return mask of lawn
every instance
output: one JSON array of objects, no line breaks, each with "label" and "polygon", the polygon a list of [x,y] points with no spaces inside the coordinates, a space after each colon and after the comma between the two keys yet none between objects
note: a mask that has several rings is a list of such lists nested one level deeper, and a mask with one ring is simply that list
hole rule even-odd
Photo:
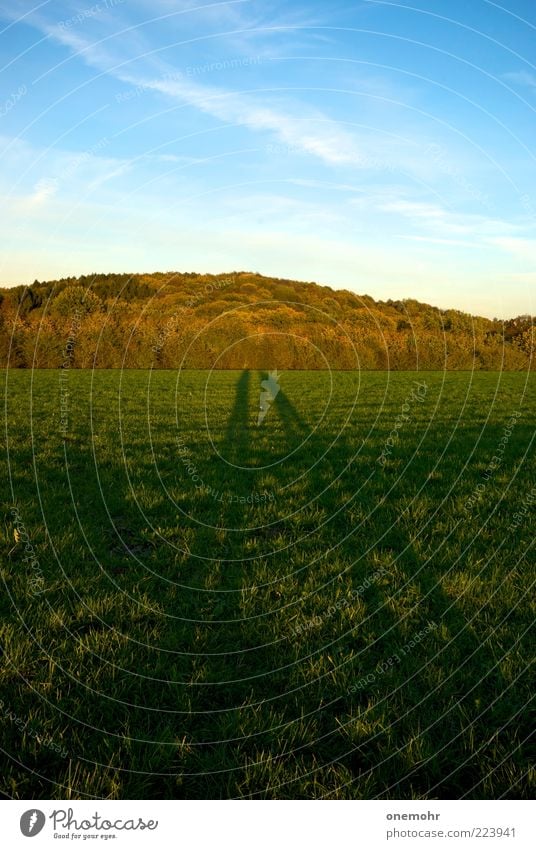
[{"label": "lawn", "polygon": [[6,424],[2,430],[1,647],[2,794],[17,798],[225,798],[299,799],[531,798],[535,793],[529,753],[534,563],[536,376],[516,373],[290,372],[273,377],[278,390],[267,397],[260,372],[34,371],[3,372]]}]

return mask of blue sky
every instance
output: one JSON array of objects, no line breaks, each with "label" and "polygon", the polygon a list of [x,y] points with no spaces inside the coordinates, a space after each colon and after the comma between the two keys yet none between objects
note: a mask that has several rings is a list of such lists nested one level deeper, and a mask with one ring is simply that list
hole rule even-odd
[{"label": "blue sky", "polygon": [[196,270],[210,273],[243,270],[324,283],[382,299],[409,297],[500,318],[536,310],[536,4],[531,0],[408,0],[404,2],[277,2],[253,0],[204,4],[169,0],[98,0],[94,2],[23,2],[0,0],[0,185],[3,213],[0,285],[100,271]]}]

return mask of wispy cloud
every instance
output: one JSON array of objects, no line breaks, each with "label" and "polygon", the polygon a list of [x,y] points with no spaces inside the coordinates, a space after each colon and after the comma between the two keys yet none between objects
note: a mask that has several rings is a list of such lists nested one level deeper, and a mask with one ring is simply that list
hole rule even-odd
[{"label": "wispy cloud", "polygon": [[432,203],[404,200],[394,200],[384,203],[381,207],[384,211],[397,213],[415,220],[423,220],[435,224],[440,223],[443,225],[450,220],[451,216],[447,210],[440,206]]},{"label": "wispy cloud", "polygon": [[130,80],[136,84],[160,92],[189,105],[226,123],[234,123],[258,132],[268,132],[274,134],[279,142],[307,153],[331,165],[358,164],[361,158],[357,144],[350,134],[339,128],[336,123],[319,111],[302,108],[303,115],[299,117],[257,101],[253,97],[189,82],[186,78],[173,80]]},{"label": "wispy cloud", "polygon": [[493,243],[499,245],[501,238],[505,240],[525,229],[521,223],[448,209],[440,204],[401,197],[395,197],[391,199],[372,199],[372,206],[381,211],[398,216],[410,221],[420,232],[418,236],[429,239],[431,235],[434,241],[449,239],[450,236],[459,237],[453,244],[465,244],[467,240],[481,239],[480,244]]},{"label": "wispy cloud", "polygon": [[76,152],[56,147],[52,149],[33,145],[18,138],[0,137],[0,149],[4,150],[2,156],[6,169],[5,173],[17,174],[19,178],[15,181],[3,179],[0,184],[3,193],[18,212],[37,212],[45,209],[53,199],[57,202],[63,199],[78,200],[87,197],[107,183],[125,174],[137,163],[141,164],[144,158],[134,159],[123,159],[106,155],[106,145],[80,152]]},{"label": "wispy cloud", "polygon": [[519,260],[529,262],[536,265],[536,239],[531,239],[502,236],[497,236],[489,240],[489,243],[509,253]]},{"label": "wispy cloud", "polygon": [[478,241],[475,241],[450,238],[445,238],[417,235],[406,235],[397,237],[409,241],[413,241],[444,246],[453,246],[467,248],[467,247],[471,248],[482,249],[482,242]]},{"label": "wispy cloud", "polygon": [[[92,41],[78,32],[35,18],[34,23],[53,40],[73,51],[76,57],[92,67],[143,92],[153,91],[227,124],[243,127],[256,133],[269,134],[280,143],[312,157],[328,166],[347,166],[362,170],[381,171],[396,169],[422,175],[423,163],[415,144],[411,140],[378,138],[376,134],[356,133],[341,126],[339,122],[321,110],[310,106],[294,97],[269,95],[264,92],[245,93],[200,83],[158,58],[137,32],[126,29],[116,33],[117,37]],[[285,29],[285,23],[278,23],[275,28]]]},{"label": "wispy cloud", "polygon": [[529,88],[536,92],[536,75],[526,71],[517,71],[515,72],[510,72],[503,74],[503,79],[521,86]]},{"label": "wispy cloud", "polygon": [[57,193],[58,186],[56,180],[48,178],[43,178],[38,181],[30,195],[23,199],[23,207],[29,210],[44,206],[47,201]]},{"label": "wispy cloud", "polygon": [[45,25],[45,30],[51,38],[75,51],[79,58],[94,67],[136,88],[157,92],[190,106],[223,122],[242,126],[256,132],[271,133],[282,143],[309,154],[329,165],[359,165],[365,161],[355,139],[321,111],[294,102],[292,112],[275,107],[260,96],[247,95],[195,82],[171,66],[159,63],[161,74],[157,77],[139,73],[126,73],[122,67],[125,63],[111,53],[110,46],[92,42],[78,34],[55,25],[51,26]]}]

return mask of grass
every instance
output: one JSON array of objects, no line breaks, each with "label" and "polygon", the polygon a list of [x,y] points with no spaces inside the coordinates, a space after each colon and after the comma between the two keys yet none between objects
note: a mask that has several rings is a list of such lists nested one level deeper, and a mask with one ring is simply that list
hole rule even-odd
[{"label": "grass", "polygon": [[3,733],[2,794],[17,798],[298,798],[303,799],[528,798],[534,795],[534,775],[529,758],[531,627],[533,620],[536,377],[521,374],[459,373],[287,373],[263,423],[257,425],[262,375],[256,372],[11,372],[5,373],[6,425],[2,438],[3,520],[0,539],[2,583],[0,716]]}]

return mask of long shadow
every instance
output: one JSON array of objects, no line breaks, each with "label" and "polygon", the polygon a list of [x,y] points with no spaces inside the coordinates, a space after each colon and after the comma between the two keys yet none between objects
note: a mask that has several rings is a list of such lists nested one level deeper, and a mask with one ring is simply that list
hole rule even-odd
[{"label": "long shadow", "polygon": [[[249,592],[253,578],[252,568],[227,571],[226,563],[219,576],[226,593],[224,605],[229,619],[235,619],[224,640],[231,650],[226,658],[213,653],[222,650],[222,633],[217,628],[206,640],[205,674],[215,685],[197,695],[198,708],[224,710],[226,744],[222,744],[222,762],[229,771],[226,779],[229,795],[240,795],[247,764],[262,761],[264,752],[288,764],[289,750],[302,771],[329,772],[319,764],[337,763],[355,777],[355,796],[359,795],[357,781],[369,776],[372,794],[400,798],[460,796],[482,778],[481,764],[472,762],[468,742],[473,732],[470,727],[491,692],[499,695],[506,687],[491,646],[480,642],[475,624],[443,586],[444,563],[440,546],[417,549],[413,530],[396,508],[399,487],[395,486],[387,502],[381,500],[391,487],[390,477],[378,468],[356,500],[369,514],[363,526],[344,511],[337,516],[336,534],[330,531],[331,518],[320,530],[327,545],[350,565],[345,577],[350,587],[359,587],[375,568],[371,563],[376,554],[390,562],[385,580],[373,581],[361,597],[359,611],[337,630],[332,614],[298,641],[277,611],[278,603],[269,587],[262,591],[258,610],[276,610],[268,619],[278,650],[266,645],[259,622],[238,615],[246,606],[235,591]],[[210,775],[213,752],[198,750],[190,766],[206,773],[202,791],[212,797],[221,792],[221,776]],[[308,426],[282,390],[273,405],[285,426],[306,433]],[[355,690],[342,692],[337,674],[322,667],[326,653],[352,672],[349,681],[366,682]],[[315,729],[310,738],[288,746],[281,725],[294,741],[292,730],[299,715],[309,715]],[[227,430],[229,439],[236,431],[236,419],[243,421],[246,378],[242,376]],[[340,730],[351,724],[356,711],[367,729],[350,745]],[[306,570],[295,580],[295,597],[285,601],[300,601],[310,594]],[[348,459],[356,455],[355,442],[349,433],[337,443],[338,454]],[[330,597],[329,569],[318,581],[320,593]],[[259,783],[247,781],[246,790],[267,795],[259,770]],[[321,433],[310,440],[312,453],[330,441]],[[286,558],[291,572],[293,548],[273,559],[274,566]],[[255,733],[246,734],[248,712],[255,717]],[[213,729],[212,740],[217,739],[218,722],[204,718]],[[293,798],[293,782],[278,793]],[[326,560],[316,557],[319,576]],[[277,542],[285,549],[284,526]],[[236,512],[223,510],[222,518],[236,517]],[[381,779],[374,779],[375,770],[381,766]],[[485,734],[486,720],[480,724],[480,734]],[[194,779],[192,792],[202,792]]]},{"label": "long shadow", "polygon": [[[247,762],[255,763],[266,748],[278,759],[286,743],[280,739],[278,727],[294,723],[300,711],[300,689],[293,681],[301,662],[284,615],[279,613],[278,591],[272,588],[272,574],[291,572],[296,540],[318,530],[315,520],[310,527],[295,527],[285,519],[254,531],[239,530],[240,520],[244,524],[244,508],[237,505],[222,504],[219,520],[220,527],[237,529],[228,533],[229,546],[215,546],[215,561],[206,580],[213,596],[195,651],[204,655],[202,677],[209,685],[194,688],[192,700],[198,715],[188,718],[185,731],[191,739],[199,739],[201,727],[210,729],[210,740],[224,739],[230,742],[221,745],[221,766],[230,770],[226,780],[229,796],[239,795],[240,776]],[[226,442],[235,441],[228,454],[239,462],[251,454],[253,441],[262,430],[256,431],[248,409],[250,374],[245,372],[238,381],[234,402],[226,428]],[[222,776],[212,775],[214,754],[212,746],[198,746],[187,761],[189,773],[205,774],[203,779],[192,778],[185,795],[217,797],[221,791]],[[270,410],[270,425],[275,429],[282,422],[284,436],[290,445],[304,441],[312,432],[283,389],[279,390]],[[323,700],[322,690],[337,702],[343,698],[338,690],[333,692],[333,682],[322,678],[305,685],[306,701],[313,716],[318,713],[318,702]],[[295,580],[296,598],[289,597],[286,602],[299,601],[304,591],[302,577]],[[272,619],[271,610],[280,621],[273,638],[265,626]],[[308,452],[315,449],[315,441],[324,451],[325,435],[312,436]],[[337,752],[342,756],[346,751],[339,741],[330,745],[329,759]],[[271,459],[270,448],[257,451],[256,456],[266,464]],[[254,716],[265,717],[255,724],[255,732],[245,733]],[[259,594],[257,606],[248,603],[248,593]],[[295,455],[287,463],[300,470],[300,458]],[[246,549],[253,555],[247,560],[240,559]],[[348,454],[350,446],[345,444],[342,454]],[[270,643],[275,638],[277,655]],[[251,589],[257,581],[265,586]],[[223,722],[225,734],[217,733]],[[332,544],[335,548],[339,539],[332,538]],[[244,477],[238,472],[237,485]],[[257,524],[261,524],[265,517],[262,513]],[[290,696],[283,695],[289,690],[294,691]],[[253,549],[247,547],[251,540],[254,544]]]},{"label": "long shadow", "polygon": [[[275,685],[284,693],[288,676],[284,670],[275,676],[269,674],[275,660],[265,624],[271,616],[262,617],[272,608],[270,580],[260,563],[274,563],[275,572],[289,556],[284,522],[277,521],[277,511],[269,502],[253,506],[224,498],[219,511],[218,525],[221,530],[211,549],[214,562],[208,566],[205,584],[209,599],[205,607],[203,626],[198,627],[195,651],[201,658],[192,661],[190,674],[192,683],[190,698],[194,712],[184,721],[180,731],[193,740],[208,739],[213,745],[196,746],[180,767],[193,775],[186,784],[184,796],[216,798],[220,795],[239,795],[236,781],[245,761],[256,758],[261,741],[272,743],[276,732],[260,727],[260,736],[244,731],[261,708],[264,692]],[[241,466],[254,460],[266,465],[271,461],[270,447],[261,445],[266,430],[257,421],[258,411],[249,396],[253,390],[250,372],[243,372],[236,385],[234,400],[225,429],[226,461]],[[277,429],[283,422],[283,435],[295,441],[297,430],[301,440],[309,434],[309,427],[282,389],[271,406],[269,426]],[[239,468],[232,474],[237,499],[247,497],[253,470]],[[254,614],[243,609],[248,595],[260,593],[261,599]],[[227,776],[214,774],[214,745],[219,747],[221,768],[231,770]],[[202,676],[203,686],[194,686],[194,678]],[[259,374],[258,389],[260,394],[264,374]],[[256,582],[269,585],[255,590]],[[279,548],[283,549],[282,555],[273,554]],[[217,745],[218,739],[230,742]],[[261,527],[248,529],[253,524]]]},{"label": "long shadow", "polygon": [[248,455],[251,442],[251,428],[249,404],[251,377],[251,372],[246,369],[241,375],[236,386],[234,403],[226,426],[225,435],[226,457],[227,461],[238,466],[243,465],[245,459]]},{"label": "long shadow", "polygon": [[283,389],[281,388],[274,401],[273,405],[277,413],[282,421],[289,429],[293,427],[299,431],[303,436],[310,431],[310,427],[296,409]]}]

